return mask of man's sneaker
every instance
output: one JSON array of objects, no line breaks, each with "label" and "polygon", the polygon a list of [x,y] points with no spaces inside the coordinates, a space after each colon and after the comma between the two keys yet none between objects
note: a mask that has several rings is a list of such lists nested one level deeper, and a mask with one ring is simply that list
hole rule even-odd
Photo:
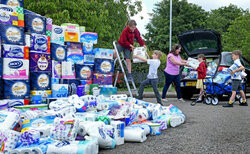
[{"label": "man's sneaker", "polygon": [[185,101],[184,102],[183,98],[178,99],[179,101],[180,102],[184,103]]},{"label": "man's sneaker", "polygon": [[224,104],[223,107],[233,107],[233,104],[232,104],[226,103],[228,104]]},{"label": "man's sneaker", "polygon": [[167,98],[163,98],[162,101],[164,102],[168,102]]},{"label": "man's sneaker", "polygon": [[248,106],[247,102],[243,103],[240,103],[239,106]]}]

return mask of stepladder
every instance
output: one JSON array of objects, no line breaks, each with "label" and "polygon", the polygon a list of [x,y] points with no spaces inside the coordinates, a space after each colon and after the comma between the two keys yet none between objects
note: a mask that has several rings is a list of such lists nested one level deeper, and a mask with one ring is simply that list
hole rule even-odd
[{"label": "stepladder", "polygon": [[[123,78],[126,84],[126,86],[128,90],[130,97],[134,98],[133,97],[133,93],[134,91],[137,97],[138,95],[138,93],[134,80],[130,80],[130,82],[127,77],[127,64],[122,51],[118,51],[117,44],[118,44],[115,40],[113,43],[114,49],[116,53],[116,57],[114,61],[114,66],[118,65],[116,70],[115,75],[114,87],[116,87],[118,80],[120,72],[121,73],[122,73]],[[132,85],[132,89],[131,87]]]}]

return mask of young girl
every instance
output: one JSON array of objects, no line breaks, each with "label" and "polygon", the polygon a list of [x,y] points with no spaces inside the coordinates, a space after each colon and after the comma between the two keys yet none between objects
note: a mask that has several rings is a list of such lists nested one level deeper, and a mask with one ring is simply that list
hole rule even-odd
[{"label": "young girl", "polygon": [[206,77],[207,68],[207,64],[206,59],[204,55],[205,54],[199,54],[198,56],[198,60],[200,63],[198,68],[196,69],[198,73],[198,75],[196,87],[198,89],[200,89],[200,95],[197,101],[197,102],[201,102],[202,100],[203,93],[202,95],[202,93],[204,89],[203,90],[204,86],[203,85],[205,77]]}]

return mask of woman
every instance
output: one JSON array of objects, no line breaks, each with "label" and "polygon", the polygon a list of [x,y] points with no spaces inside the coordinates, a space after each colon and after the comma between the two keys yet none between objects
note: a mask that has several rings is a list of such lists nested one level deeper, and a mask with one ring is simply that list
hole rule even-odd
[{"label": "woman", "polygon": [[182,59],[179,54],[181,50],[181,46],[179,45],[174,45],[171,50],[167,57],[167,65],[164,71],[165,79],[165,83],[162,94],[162,99],[163,101],[167,101],[166,96],[167,91],[171,83],[174,82],[178,100],[181,102],[185,102],[182,97],[181,95],[180,82],[179,67],[182,66],[187,65],[187,61]]},{"label": "woman", "polygon": [[124,55],[125,60],[126,59],[128,74],[128,79],[129,81],[133,80],[132,76],[131,75],[131,53],[135,47],[133,46],[134,42],[134,39],[142,46],[146,48],[145,44],[140,35],[140,33],[136,27],[136,25],[137,25],[135,20],[129,20],[126,24],[127,27],[124,29],[118,41],[117,48],[118,51],[121,52],[123,51]]}]

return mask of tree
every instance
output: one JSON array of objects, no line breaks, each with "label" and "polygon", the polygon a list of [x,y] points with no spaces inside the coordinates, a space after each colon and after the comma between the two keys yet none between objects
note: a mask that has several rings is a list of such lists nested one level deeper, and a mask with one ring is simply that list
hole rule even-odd
[{"label": "tree", "polygon": [[48,0],[41,0],[37,1],[31,0],[24,0],[24,8],[30,10],[39,14],[53,19],[53,24],[60,25],[63,23],[73,23],[81,25],[86,27],[86,31],[90,32],[94,32],[98,33],[98,43],[95,47],[109,48],[113,48],[112,44],[113,40],[117,40],[119,37],[122,31],[125,27],[125,24],[131,14],[132,15],[137,14],[141,9],[141,2],[138,0],[135,1],[135,3],[131,3],[131,0]]},{"label": "tree", "polygon": [[234,21],[233,20],[232,25],[230,25],[227,31],[229,32],[225,33],[223,41],[224,41],[224,51],[229,51],[240,50],[243,52],[243,56],[250,60],[250,38],[250,25],[249,27],[250,19],[250,14],[248,13],[246,13],[246,14],[238,18]]},{"label": "tree", "polygon": [[231,4],[230,5],[225,7],[221,7],[217,9],[211,11],[208,15],[206,27],[210,29],[216,30],[217,31],[222,35],[227,31],[230,25],[232,25],[233,21],[237,18],[243,15],[243,14],[247,12],[241,8],[239,8],[235,5]]},{"label": "tree", "polygon": [[[178,43],[178,40],[177,35],[182,32],[187,30],[194,29],[204,28],[206,19],[208,13],[199,6],[194,4],[189,3],[185,0],[173,0],[172,21],[172,43],[174,44]],[[170,4],[169,0],[163,0],[163,1],[156,4],[155,5],[156,8],[153,10],[153,14],[151,14],[152,18],[146,28],[149,31],[145,35],[146,42],[150,49],[157,49],[161,50],[166,53],[168,53],[169,47],[169,22],[170,24],[169,17]]]}]

